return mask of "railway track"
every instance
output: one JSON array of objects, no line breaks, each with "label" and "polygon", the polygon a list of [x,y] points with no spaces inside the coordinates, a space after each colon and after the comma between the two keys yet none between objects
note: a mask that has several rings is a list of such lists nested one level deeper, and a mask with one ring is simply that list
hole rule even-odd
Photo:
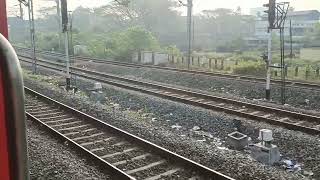
[{"label": "railway track", "polygon": [[65,105],[38,93],[28,88],[25,88],[26,96],[25,104],[27,117],[32,120],[44,126],[57,136],[76,148],[96,162],[102,167],[107,169],[115,178],[123,180],[126,179],[143,179],[147,180],[168,179],[185,179],[194,180],[201,179],[224,180],[229,180],[233,179],[222,174],[165,149],[131,134]]},{"label": "railway track", "polygon": [[[140,92],[183,103],[201,107],[212,110],[222,111],[226,113],[254,120],[267,122],[271,124],[279,125],[289,129],[301,131],[306,133],[320,135],[320,117],[314,115],[290,111],[246,102],[201,93],[177,88],[164,85],[140,81],[136,80],[89,70],[72,67],[72,73],[76,76],[112,85],[123,88]],[[62,71],[63,66],[52,62],[46,62],[40,61],[39,65],[49,69]],[[20,58],[21,61],[30,63],[32,61]]]},{"label": "railway track", "polygon": [[[177,68],[165,67],[153,65],[145,65],[141,64],[133,63],[118,62],[110,60],[87,57],[77,56],[76,57],[72,57],[72,59],[77,60],[86,61],[90,61],[95,63],[99,63],[108,64],[127,67],[138,68],[148,68],[164,70],[178,72],[193,74],[203,75],[210,76],[225,78],[231,79],[235,79],[243,81],[252,81],[260,83],[265,83],[265,78],[256,77],[250,76],[237,75],[221,73],[217,73],[205,71],[201,71],[182,69]],[[287,86],[290,86],[302,88],[310,88],[320,90],[320,84],[315,83],[311,83],[303,81],[297,81],[287,80],[286,83]],[[38,53],[50,56],[54,56],[59,57],[64,59],[65,55],[60,53],[54,53],[46,51],[37,51],[37,53]],[[282,83],[281,80],[272,79],[271,83],[277,85]],[[30,50],[27,48],[15,47],[16,49],[22,51],[27,52]]]}]

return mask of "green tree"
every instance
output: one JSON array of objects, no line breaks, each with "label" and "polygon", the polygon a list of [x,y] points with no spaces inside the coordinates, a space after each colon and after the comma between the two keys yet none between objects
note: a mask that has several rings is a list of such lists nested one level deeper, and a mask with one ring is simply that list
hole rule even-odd
[{"label": "green tree", "polygon": [[36,45],[38,49],[44,50],[48,51],[55,50],[55,51],[59,49],[59,38],[57,33],[42,33],[40,32],[36,34]]},{"label": "green tree", "polygon": [[160,50],[160,46],[158,40],[148,31],[141,27],[132,27],[124,31],[118,33],[114,33],[108,41],[107,39],[106,45],[106,49],[107,55],[121,61],[130,61],[133,54],[139,51],[146,50]]}]

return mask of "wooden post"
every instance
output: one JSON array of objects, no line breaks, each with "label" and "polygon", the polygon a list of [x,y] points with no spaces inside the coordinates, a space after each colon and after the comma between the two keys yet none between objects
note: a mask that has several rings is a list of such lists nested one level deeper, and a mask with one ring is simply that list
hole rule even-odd
[{"label": "wooden post", "polygon": [[191,62],[193,66],[194,64],[194,58],[193,55],[191,61],[193,62]]},{"label": "wooden post", "polygon": [[198,55],[198,65],[200,68],[200,57]]},{"label": "wooden post", "polygon": [[210,57],[209,62],[209,68],[211,71],[212,67],[212,59]]},{"label": "wooden post", "polygon": [[299,68],[297,65],[295,68],[295,77],[297,77],[298,76]]},{"label": "wooden post", "polygon": [[274,72],[275,77],[279,76],[278,75],[278,71],[276,69]]},{"label": "wooden post", "polygon": [[318,67],[317,66],[316,73],[316,77],[319,77],[320,73],[320,68]]}]

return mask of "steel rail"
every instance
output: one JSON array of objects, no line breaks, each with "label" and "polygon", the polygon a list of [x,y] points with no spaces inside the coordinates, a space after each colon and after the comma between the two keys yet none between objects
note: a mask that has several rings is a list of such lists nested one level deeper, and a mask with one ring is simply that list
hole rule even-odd
[{"label": "steel rail", "polygon": [[[211,169],[168,150],[157,145],[120,129],[75,109],[50,98],[39,93],[29,88],[25,87],[26,94],[37,98],[36,102],[38,103],[41,102],[41,105],[37,106],[27,101],[26,100],[27,117],[39,123],[48,129],[60,138],[68,142],[82,152],[88,155],[105,168],[113,173],[113,175],[121,179],[137,179],[126,171],[121,170],[114,164],[118,163],[111,163],[104,159],[103,156],[98,155],[91,150],[91,151],[83,145],[76,141],[77,137],[73,139],[69,137],[60,129],[59,131],[56,127],[63,126],[63,124],[57,125],[49,125],[57,119],[55,117],[51,117],[49,113],[45,113],[43,109],[38,107],[43,107],[43,103],[50,105],[55,107],[61,111],[65,114],[69,114],[73,117],[78,118],[91,125],[95,128],[112,135],[118,137],[126,139],[128,142],[133,143],[138,147],[149,150],[153,154],[161,156],[169,162],[174,162],[178,167],[182,167],[187,170],[191,170],[197,172],[199,176],[203,176],[207,179],[220,180],[233,180],[231,178]],[[74,129],[78,126],[74,125],[66,129]],[[44,119],[50,119],[51,123],[47,121],[44,121]],[[158,176],[159,178],[163,178],[162,176]],[[30,101],[35,101],[33,100],[29,100]]]},{"label": "steel rail", "polygon": [[[289,129],[297,130],[312,134],[320,134],[320,117],[314,115],[289,111],[282,109],[245,102],[201,93],[158,84],[140,81],[113,75],[72,67],[72,73],[80,77],[112,85],[123,88],[141,92],[152,95],[184,103],[202,107],[208,109],[221,111],[242,117],[260,121],[264,121],[276,125],[280,125]],[[53,66],[63,67],[62,65],[51,62],[50,65],[40,64],[43,67],[56,70],[62,70]],[[306,122],[311,124],[305,124]]]},{"label": "steel rail", "polygon": [[[133,63],[118,62],[110,60],[89,57],[77,56],[73,56],[72,58],[73,60],[78,59],[85,61],[91,61],[97,63],[99,63],[115,65],[127,67],[140,68],[148,68],[164,70],[192,74],[210,76],[225,78],[231,79],[235,79],[243,81],[250,81],[262,83],[265,83],[265,78],[256,77],[252,76],[236,75],[232,74],[220,73],[204,71],[194,70],[190,70],[177,68],[165,67],[154,65],[148,65]],[[305,88],[320,89],[320,84],[315,83],[311,83],[304,81],[299,81],[287,80],[286,83],[287,85],[296,87]],[[48,52],[49,51],[36,51],[39,53],[56,56],[64,57],[64,54]],[[281,84],[282,80],[272,79],[271,83],[274,84]],[[26,51],[29,49],[25,49],[21,49]]]}]

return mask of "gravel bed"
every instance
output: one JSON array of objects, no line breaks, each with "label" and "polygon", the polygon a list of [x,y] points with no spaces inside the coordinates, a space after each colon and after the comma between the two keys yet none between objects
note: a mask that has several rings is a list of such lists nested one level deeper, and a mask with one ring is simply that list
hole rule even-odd
[{"label": "gravel bed", "polygon": [[[108,106],[99,103],[95,104],[84,96],[68,94],[62,90],[46,82],[32,78],[25,77],[25,81],[26,85],[44,94],[54,98],[114,125],[180,154],[237,179],[308,179],[301,174],[306,173],[302,171],[296,173],[286,172],[280,166],[272,167],[261,164],[250,158],[249,153],[245,152],[234,151],[224,147],[226,135],[234,130],[233,116],[229,116],[223,113],[218,113],[200,108],[178,103],[139,93],[105,85],[104,93],[107,97]],[[320,176],[320,144],[319,137],[304,134],[300,132],[288,130],[279,127],[244,119],[242,119],[242,125],[241,130],[248,135],[250,135],[255,142],[259,128],[268,128],[273,130],[275,139],[274,143],[280,147],[282,155],[286,158],[298,161],[302,166],[302,170],[312,171],[317,180]],[[81,89],[92,87],[92,82],[81,81]],[[121,108],[113,113],[110,103],[118,103]],[[200,130],[196,131],[191,131],[195,126],[199,126]],[[51,79],[55,77],[50,76]],[[116,118],[110,118],[112,116]]]},{"label": "gravel bed", "polygon": [[[300,113],[304,113],[309,114],[320,116],[320,111],[316,108],[310,107],[310,99],[304,99],[304,102],[299,105],[293,104],[289,104],[281,105],[275,101],[269,102],[262,98],[253,98],[242,96],[225,91],[225,87],[223,87],[223,83],[221,88],[222,92],[215,91],[218,89],[213,89],[214,91],[201,90],[201,86],[191,88],[187,86],[183,86],[175,84],[167,84],[160,81],[153,81],[146,79],[144,79],[130,75],[126,75],[127,72],[133,72],[139,71],[134,68],[114,66],[110,65],[111,67],[111,72],[106,73],[114,73],[118,75],[122,75],[122,73],[126,73],[122,76],[134,79],[149,82],[161,84],[166,86],[170,86],[175,88],[179,88],[193,91],[211,95],[223,97],[250,103],[263,105],[271,107],[283,109]],[[250,81],[244,81],[250,84],[243,84],[241,89],[241,84],[235,88],[237,89],[232,91],[236,92],[237,91],[242,91],[243,87],[247,88],[252,87],[257,85]],[[22,63],[27,69],[31,70],[30,64]],[[104,73],[104,69],[109,70],[109,66],[102,69],[99,65],[97,69],[101,68]],[[220,82],[224,80],[224,78],[217,78]],[[85,63],[85,65],[79,67],[85,68],[88,63]],[[113,71],[113,66],[117,70],[120,68],[119,71]],[[194,77],[201,78],[201,74]],[[185,73],[180,73],[183,75],[190,75]],[[215,78],[208,76],[204,76],[207,78]],[[264,85],[261,90],[264,92]],[[60,71],[57,75],[62,75]],[[301,90],[296,88],[297,92]],[[50,74],[53,72],[45,72]],[[313,93],[317,93],[317,91],[313,91]],[[301,98],[299,95],[295,97]],[[155,71],[161,71],[160,69]],[[228,81],[231,79],[225,79]],[[193,81],[197,83],[197,80]],[[235,82],[240,84],[241,82]],[[305,101],[308,100],[308,103]],[[207,81],[212,83],[211,81]],[[212,82],[216,82],[215,80]],[[195,83],[191,83],[192,85]],[[316,101],[320,103],[320,101]],[[151,69],[146,69],[149,70]],[[52,73],[55,74],[57,73]]]},{"label": "gravel bed", "polygon": [[100,168],[94,166],[93,163],[83,159],[83,157],[77,155],[76,153],[61,142],[60,142],[51,136],[44,130],[35,123],[29,120],[27,122],[28,147],[28,151],[30,164],[30,175],[31,179],[72,179],[76,180],[83,179],[94,179],[98,180],[105,179],[112,179],[100,170],[97,170]]},{"label": "gravel bed", "polygon": [[[265,85],[262,83],[242,80],[217,77],[203,75],[199,75],[177,72],[146,68],[140,68],[124,67],[112,65],[104,65],[100,63],[92,63],[80,63],[79,67],[94,69],[103,72],[124,76],[124,77],[147,81],[174,85],[176,87],[194,90],[211,94],[216,95],[233,98],[238,98],[242,100],[253,100],[257,103],[266,103],[272,106],[272,105],[264,100],[265,94]],[[320,100],[319,91],[315,90],[306,89],[291,87],[286,87],[287,105],[289,106],[316,111],[320,109]],[[273,103],[280,104],[281,91],[279,85],[272,85],[272,91]]]}]

